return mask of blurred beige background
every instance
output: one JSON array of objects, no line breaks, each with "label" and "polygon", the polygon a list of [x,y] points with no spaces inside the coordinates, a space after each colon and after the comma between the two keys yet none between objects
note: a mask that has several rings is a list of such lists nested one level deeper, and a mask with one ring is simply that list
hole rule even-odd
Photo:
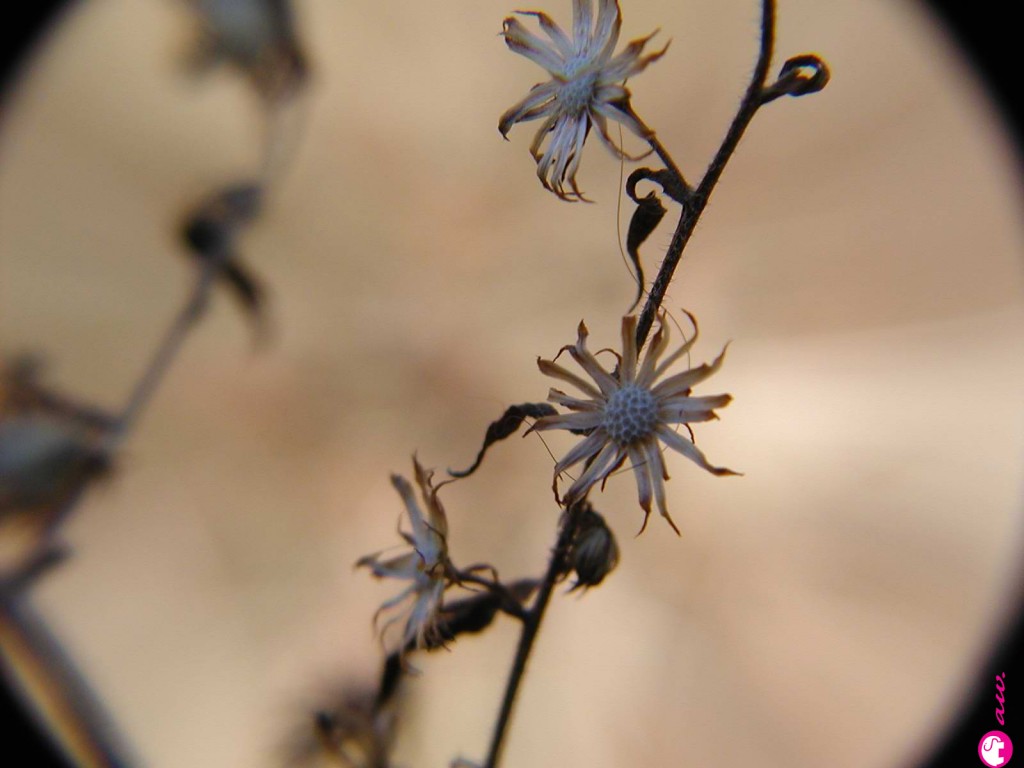
[{"label": "blurred beige background", "polygon": [[[600,590],[554,602],[518,707],[507,766],[757,765],[834,767],[911,766],[947,721],[1018,591],[1024,425],[1020,198],[1011,151],[976,83],[933,22],[912,2],[780,0],[778,59],[812,49],[826,56],[835,77],[822,95],[773,103],[756,118],[693,240],[670,301],[697,313],[703,330],[694,361],[709,359],[731,338],[730,361],[702,392],[731,391],[736,401],[697,437],[710,458],[747,474],[718,480],[674,456],[670,502],[682,539],[655,517],[642,537],[632,478],[617,477],[595,501],[619,535],[623,563]],[[257,355],[232,302],[221,296],[126,448],[117,477],[91,494],[65,532],[77,557],[40,586],[38,603],[102,693],[135,747],[152,767],[280,765],[280,745],[332,686],[373,676],[379,656],[369,618],[393,589],[351,569],[357,557],[392,544],[400,506],[387,474],[409,471],[412,451],[436,468],[469,464],[487,424],[509,403],[543,399],[549,385],[533,364],[573,339],[576,322],[585,317],[597,346],[612,345],[634,289],[615,242],[619,165],[593,141],[579,178],[596,205],[565,205],[539,187],[529,155],[530,125],[501,142],[496,118],[544,74],[495,36],[514,4],[474,0],[431,3],[308,0],[297,5],[314,71],[303,142],[263,221],[245,237],[246,254],[270,284],[278,332],[272,346]],[[228,69],[198,80],[184,73],[189,14],[171,0],[89,0],[69,13],[5,105],[0,135],[0,346],[46,351],[53,382],[116,408],[190,284],[174,231],[181,213],[218,185],[246,178],[260,159],[259,109],[244,82]],[[758,8],[754,0],[624,0],[624,40],[660,27],[671,51],[631,84],[636,108],[695,179],[722,137],[756,54]],[[548,452],[536,437],[497,446],[478,476],[445,490],[457,562],[493,561],[507,578],[540,573],[555,530]],[[397,762],[415,768],[483,754],[516,638],[513,625],[421,661]],[[673,213],[645,252],[652,275]],[[558,0],[547,9],[566,23],[570,3]]]}]

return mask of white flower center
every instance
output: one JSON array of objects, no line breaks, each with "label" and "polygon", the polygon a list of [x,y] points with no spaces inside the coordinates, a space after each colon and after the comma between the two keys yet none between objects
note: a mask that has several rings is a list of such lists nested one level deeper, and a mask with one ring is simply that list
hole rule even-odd
[{"label": "white flower center", "polygon": [[609,397],[604,410],[604,419],[602,425],[614,441],[623,447],[649,435],[656,426],[658,409],[656,399],[650,391],[634,384],[628,384],[617,390]]},{"label": "white flower center", "polygon": [[557,93],[557,99],[566,114],[580,114],[589,106],[593,98],[598,72],[593,71],[577,73],[572,70],[576,68],[570,65],[568,69],[568,77]]}]

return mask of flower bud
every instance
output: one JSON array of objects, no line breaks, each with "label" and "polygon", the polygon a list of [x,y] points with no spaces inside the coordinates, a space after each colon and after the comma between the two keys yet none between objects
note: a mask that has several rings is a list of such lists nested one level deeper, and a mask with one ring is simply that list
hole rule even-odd
[{"label": "flower bud", "polygon": [[613,534],[606,524],[602,516],[588,506],[581,514],[578,533],[573,543],[570,553],[570,562],[578,580],[571,589],[588,588],[599,584],[618,565],[619,551]]}]

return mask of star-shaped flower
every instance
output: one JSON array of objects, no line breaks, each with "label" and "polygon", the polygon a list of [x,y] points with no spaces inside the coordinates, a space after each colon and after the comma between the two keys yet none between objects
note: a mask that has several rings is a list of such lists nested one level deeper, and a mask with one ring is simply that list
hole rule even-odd
[{"label": "star-shaped flower", "polygon": [[576,344],[563,347],[593,380],[593,384],[552,361],[537,359],[541,372],[573,385],[587,396],[581,399],[551,388],[548,400],[570,409],[570,413],[539,418],[531,429],[539,431],[563,429],[587,434],[582,440],[555,464],[555,476],[582,462],[585,468],[561,499],[567,507],[585,498],[589,491],[628,460],[632,466],[645,519],[641,531],[646,527],[653,496],[661,513],[678,535],[679,531],[667,511],[664,481],[669,478],[662,455],[661,442],[682,454],[702,468],[716,475],[738,474],[729,469],[712,466],[694,443],[672,428],[717,419],[714,409],[726,406],[732,400],[729,394],[698,397],[691,396],[691,388],[717,371],[723,362],[725,350],[713,361],[659,380],[672,364],[690,350],[697,338],[696,323],[694,336],[659,363],[669,344],[669,332],[663,316],[641,364],[636,345],[636,316],[627,316],[622,319],[622,352],[616,371],[608,372],[587,348],[588,329],[581,321]]},{"label": "star-shaped flower", "polygon": [[[644,70],[648,64],[659,58],[667,48],[646,56],[640,54],[653,35],[633,41],[617,56],[613,56],[622,23],[618,0],[598,0],[598,15],[594,22],[592,0],[573,0],[573,40],[550,17],[539,11],[517,12],[536,17],[548,40],[537,37],[514,17],[504,19],[503,34],[509,48],[544,67],[553,77],[550,81],[535,85],[527,97],[507,111],[499,120],[499,131],[506,137],[514,123],[546,118],[529,149],[537,163],[537,173],[543,185],[563,200],[584,199],[576,181],[583,146],[593,124],[602,140],[617,157],[628,157],[624,151],[613,143],[608,131],[608,119],[617,121],[645,140],[653,133],[637,118],[629,104],[630,93],[621,82]],[[543,152],[541,146],[549,132],[552,138]],[[571,191],[564,189],[567,181]]]},{"label": "star-shaped flower", "polygon": [[[386,623],[381,633],[407,613],[402,647],[424,647],[427,642],[436,640],[437,622],[442,606],[444,590],[452,581],[453,568],[448,557],[446,537],[448,530],[445,512],[437,496],[439,487],[431,483],[433,472],[422,467],[414,457],[415,480],[426,510],[425,515],[409,481],[399,475],[391,475],[391,483],[403,499],[411,526],[411,532],[398,531],[403,538],[413,550],[383,561],[380,553],[366,556],[357,561],[357,566],[367,566],[375,576],[407,580],[412,583],[395,597],[385,602],[378,611],[378,615],[398,609],[397,614]],[[411,606],[405,610],[398,608],[411,599]]]}]

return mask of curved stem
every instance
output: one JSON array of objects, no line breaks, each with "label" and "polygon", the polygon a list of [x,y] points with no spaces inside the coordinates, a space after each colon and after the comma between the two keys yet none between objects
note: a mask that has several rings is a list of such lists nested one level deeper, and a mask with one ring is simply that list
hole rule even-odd
[{"label": "curved stem", "polygon": [[222,259],[209,259],[204,261],[200,272],[185,304],[175,317],[141,377],[135,386],[109,440],[107,448],[112,450],[115,446],[131,429],[135,422],[150,400],[178,355],[192,328],[204,312],[216,277],[222,266]]},{"label": "curved stem", "polygon": [[[762,0],[762,15],[760,49],[759,57],[752,77],[738,111],[731,124],[724,140],[699,185],[683,207],[678,223],[667,252],[639,319],[637,331],[637,348],[642,348],[652,327],[654,319],[662,304],[669,285],[687,244],[727,163],[735,151],[743,134],[762,103],[762,97],[772,56],[774,42],[775,0]],[[676,166],[665,163],[670,171]]]},{"label": "curved stem", "polygon": [[666,167],[667,170],[675,177],[681,189],[690,192],[692,191],[681,171],[667,150],[652,131],[647,141]]},{"label": "curved stem", "polygon": [[532,650],[554,587],[560,576],[565,570],[565,562],[578,525],[578,516],[574,507],[564,515],[561,529],[550,559],[548,567],[533,605],[526,614],[515,656],[508,680],[498,719],[496,723],[484,768],[498,768],[516,697],[525,672],[527,663]]}]

